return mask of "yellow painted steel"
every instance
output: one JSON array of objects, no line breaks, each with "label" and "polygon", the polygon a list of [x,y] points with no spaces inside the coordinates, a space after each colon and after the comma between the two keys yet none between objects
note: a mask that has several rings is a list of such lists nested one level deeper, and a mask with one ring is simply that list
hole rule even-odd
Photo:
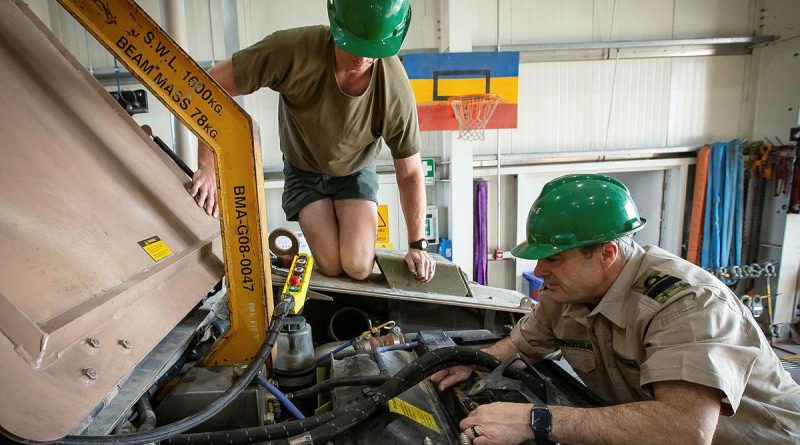
[{"label": "yellow painted steel", "polygon": [[[459,79],[451,78],[443,79],[439,78],[438,82],[438,96],[458,96],[484,93],[486,84],[485,78],[469,78]],[[517,104],[518,100],[519,81],[518,77],[492,77],[490,84],[490,93],[500,95],[502,103]],[[417,104],[438,103],[447,105],[447,102],[435,102],[433,99],[433,91],[434,83],[433,79],[410,79],[410,84],[416,100]]]},{"label": "yellow painted steel", "polygon": [[231,318],[231,330],[215,347],[206,360],[206,365],[217,366],[247,363],[255,354],[265,338],[267,317],[271,316],[273,305],[268,248],[262,158],[257,126],[229,95],[132,0],[58,0],[61,4],[177,117],[216,153],[217,180],[225,269]]}]

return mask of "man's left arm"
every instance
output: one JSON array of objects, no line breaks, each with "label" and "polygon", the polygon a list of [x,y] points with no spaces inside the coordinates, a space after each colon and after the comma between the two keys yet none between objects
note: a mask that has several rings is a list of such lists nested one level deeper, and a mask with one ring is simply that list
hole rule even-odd
[{"label": "man's left arm", "polygon": [[[552,413],[552,431],[547,439],[554,442],[590,444],[640,444],[645,440],[652,444],[664,443],[711,444],[720,413],[722,393],[717,389],[682,381],[665,381],[652,384],[654,400],[597,408],[577,408],[562,406],[549,406]],[[470,435],[473,425],[479,436],[472,441],[476,445],[501,444],[515,444],[535,438],[530,426],[530,404],[496,403],[481,406],[460,423],[460,427]]]},{"label": "man's left arm", "polygon": [[[419,153],[400,159],[394,159],[394,164],[402,209],[408,232],[409,243],[424,238],[424,229],[426,206],[426,198],[422,164]],[[411,272],[416,275],[419,281],[424,283],[430,281],[434,276],[436,263],[425,251],[409,248],[405,260]]]}]

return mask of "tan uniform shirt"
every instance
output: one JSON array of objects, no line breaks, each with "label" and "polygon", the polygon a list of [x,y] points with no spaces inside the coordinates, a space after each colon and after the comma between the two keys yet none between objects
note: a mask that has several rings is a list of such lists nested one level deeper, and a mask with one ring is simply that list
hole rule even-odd
[{"label": "tan uniform shirt", "polygon": [[654,399],[649,384],[662,381],[681,380],[719,389],[724,395],[721,415],[715,434],[714,443],[725,444],[800,444],[800,388],[783,368],[750,313],[727,287],[705,271],[655,246],[642,247],[635,244],[636,251],[601,302],[591,312],[585,304],[557,304],[543,297],[540,305],[515,326],[510,337],[518,349],[531,360],[537,360],[559,350],[589,388],[614,404]]},{"label": "tan uniform shirt", "polygon": [[275,32],[254,45],[235,53],[232,58],[235,84],[242,94],[247,94],[266,86],[280,93],[278,117],[281,149],[286,160],[293,166],[301,170],[333,176],[345,176],[361,169],[374,160],[380,149],[380,138],[384,139],[394,159],[406,158],[419,152],[421,144],[415,100],[405,70],[397,56],[375,60],[369,88],[359,97],[350,96],[341,91],[335,77],[334,66],[334,44],[329,27],[311,26]]}]

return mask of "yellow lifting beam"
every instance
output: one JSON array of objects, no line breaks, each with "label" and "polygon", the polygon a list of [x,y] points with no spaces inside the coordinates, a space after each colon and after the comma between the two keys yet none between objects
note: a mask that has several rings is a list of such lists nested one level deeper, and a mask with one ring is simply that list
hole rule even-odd
[{"label": "yellow lifting beam", "polygon": [[102,44],[202,141],[215,153],[222,239],[231,321],[230,331],[217,344],[204,362],[211,367],[247,363],[255,354],[266,336],[266,320],[272,315],[273,303],[268,251],[265,201],[262,156],[257,126],[229,95],[132,0],[59,0],[60,4]]}]

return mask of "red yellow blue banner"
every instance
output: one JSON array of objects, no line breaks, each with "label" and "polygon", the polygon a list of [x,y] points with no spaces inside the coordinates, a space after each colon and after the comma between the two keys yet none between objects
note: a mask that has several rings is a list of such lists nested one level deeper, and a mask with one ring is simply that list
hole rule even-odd
[{"label": "red yellow blue banner", "polygon": [[472,52],[468,53],[448,53],[406,54],[402,59],[416,100],[420,127],[422,131],[455,130],[459,128],[449,101],[450,97],[490,93],[500,96],[500,101],[488,123],[486,128],[517,128],[519,52]]}]

